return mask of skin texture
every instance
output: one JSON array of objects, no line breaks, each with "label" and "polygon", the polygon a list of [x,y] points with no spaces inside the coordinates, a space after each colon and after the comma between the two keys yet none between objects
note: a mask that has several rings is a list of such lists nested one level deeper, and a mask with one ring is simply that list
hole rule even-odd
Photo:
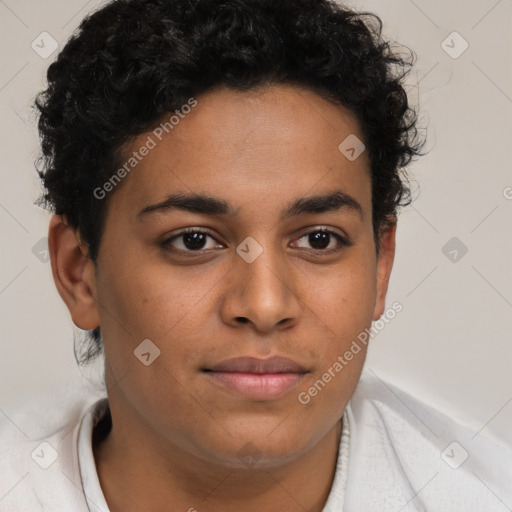
[{"label": "skin texture", "polygon": [[[94,451],[101,484],[111,510],[215,510],[320,511],[325,503],[334,477],[342,414],[358,382],[366,351],[362,350],[305,406],[296,397],[317,381],[350,346],[357,335],[383,314],[395,247],[395,223],[383,234],[378,258],[373,237],[369,162],[365,152],[353,162],[343,156],[337,146],[351,133],[363,140],[358,121],[346,108],[333,105],[310,90],[280,84],[243,93],[221,89],[199,96],[197,106],[162,140],[112,192],[96,270],[75,233],[61,216],[52,216],[49,235],[53,274],[59,293],[68,306],[74,323],[83,330],[101,326],[105,343],[106,376],[113,421],[112,432]],[[214,384],[202,370],[231,357],[250,356],[265,359],[275,355],[286,356],[307,368],[297,387],[276,400],[251,400]],[[176,192],[204,194],[232,203],[236,216],[208,215],[176,210],[137,218],[138,212]],[[296,199],[329,193],[338,189],[359,201],[363,212],[347,209],[321,213],[309,213],[280,220],[281,211]],[[187,227],[208,228],[212,233],[203,250],[188,257],[177,254],[187,250],[182,237],[166,248],[160,243]],[[307,234],[322,227],[348,237],[353,245],[343,246],[332,236],[328,246],[340,249],[328,255],[311,246]],[[133,353],[143,339],[150,339],[160,349],[160,356],[145,367]],[[264,250],[252,264],[241,258],[235,249],[250,235]],[[149,133],[139,137],[126,148],[128,156],[146,141]],[[242,455],[253,454],[250,464]]]}]

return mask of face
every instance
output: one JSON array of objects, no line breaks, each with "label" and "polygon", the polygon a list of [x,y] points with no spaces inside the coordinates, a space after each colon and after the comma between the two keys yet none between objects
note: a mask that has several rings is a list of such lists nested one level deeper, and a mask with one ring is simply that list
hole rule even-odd
[{"label": "face", "polygon": [[382,248],[377,258],[373,235],[369,162],[365,152],[351,161],[337,148],[350,134],[364,140],[359,123],[348,110],[330,103],[311,91],[289,86],[274,86],[243,93],[222,89],[197,97],[197,104],[168,131],[149,132],[133,140],[126,152],[126,160],[143,146],[152,146],[111,194],[96,270],[86,271],[92,298],[88,305],[71,308],[74,322],[87,329],[91,318],[97,318],[104,336],[107,384],[113,416],[126,418],[120,428],[142,429],[163,447],[170,446],[204,460],[230,467],[241,466],[245,452],[253,452],[264,467],[292,460],[309,450],[337,424],[359,378],[366,351],[365,345],[349,360],[344,356],[360,333],[382,314],[393,254],[394,227],[384,235]]}]

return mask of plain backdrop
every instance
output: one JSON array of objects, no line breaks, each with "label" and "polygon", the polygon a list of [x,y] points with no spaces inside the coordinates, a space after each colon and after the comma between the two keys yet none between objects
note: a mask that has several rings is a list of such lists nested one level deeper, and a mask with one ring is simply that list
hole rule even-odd
[{"label": "plain backdrop", "polygon": [[[399,216],[396,256],[387,305],[399,300],[404,310],[373,339],[366,368],[474,428],[512,441],[512,285],[511,65],[511,0],[450,1],[438,0],[351,0],[347,5],[378,14],[384,22],[384,35],[414,50],[418,59],[407,86],[412,104],[420,104],[420,124],[428,129],[427,154],[410,168],[415,202]],[[0,93],[1,157],[0,217],[1,229],[0,296],[1,317],[0,411],[32,396],[38,391],[62,387],[79,372],[73,356],[73,334],[77,332],[55,287],[45,249],[50,214],[33,204],[41,192],[34,165],[39,150],[35,114],[31,107],[35,94],[44,87],[46,69],[59,50],[45,57],[54,42],[61,48],[86,13],[96,8],[101,2],[78,0],[4,0],[0,2],[1,65]]]}]

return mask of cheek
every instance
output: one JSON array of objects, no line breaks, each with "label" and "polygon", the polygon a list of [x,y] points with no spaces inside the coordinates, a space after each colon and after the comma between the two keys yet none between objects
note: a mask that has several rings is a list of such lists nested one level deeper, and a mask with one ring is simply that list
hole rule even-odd
[{"label": "cheek", "polygon": [[[305,382],[299,391],[297,399],[304,411],[304,418],[321,417],[327,422],[339,419],[357,384],[365,361],[368,343],[368,329],[371,325],[376,289],[372,265],[354,263],[332,272],[329,280],[321,281],[323,288],[310,296],[310,305],[318,331],[322,336],[317,336],[318,344],[309,347],[310,359],[318,362],[313,373]],[[321,329],[322,324],[328,327]]]},{"label": "cheek", "polygon": [[[191,267],[173,267],[168,263],[157,262],[152,264],[142,261],[137,261],[133,263],[127,262],[114,269],[98,288],[98,296],[103,304],[108,304],[108,308],[130,334],[137,338],[150,338],[158,339],[165,338],[167,333],[177,325],[188,321],[189,315],[194,315],[194,310],[215,283],[215,276],[206,274],[198,278]],[[109,322],[108,311],[105,320]]]},{"label": "cheek", "polygon": [[346,340],[358,334],[362,330],[371,324],[376,295],[376,280],[375,276],[376,266],[371,254],[364,255],[364,251],[357,251],[341,265],[331,268],[321,276],[316,275],[314,280],[307,280],[306,285],[309,289],[307,299],[308,305],[317,315],[339,338]]},{"label": "cheek", "polygon": [[[105,354],[115,379],[120,379],[130,371],[130,377],[124,381],[126,386],[129,380],[149,392],[156,387],[169,392],[188,378],[191,371],[195,371],[203,359],[217,347],[211,340],[211,334],[216,328],[214,297],[222,272],[205,271],[199,276],[192,266],[173,268],[169,263],[161,262],[151,264],[140,261],[131,264],[127,261],[111,270],[110,279],[100,282],[98,288],[99,302],[108,305],[108,311],[103,309],[100,319],[105,345]],[[147,368],[143,366],[134,353],[143,341],[150,339],[159,358]]]},{"label": "cheek", "polygon": [[369,340],[367,330],[371,325],[376,293],[375,273],[376,269],[375,258],[371,251],[353,251],[343,264],[331,269],[327,276],[317,279],[317,285],[309,296],[309,304],[317,325],[325,324],[328,328],[322,330],[321,342],[314,346],[310,346],[310,358],[319,362],[314,373],[301,390],[302,403],[312,415],[316,411],[322,415],[340,415],[356,386],[365,360]]},{"label": "cheek", "polygon": [[162,409],[164,403],[171,403],[183,410],[182,421],[186,423],[188,417],[197,414],[186,399],[188,395],[183,387],[187,376],[193,366],[200,348],[195,340],[199,339],[198,330],[200,315],[206,315],[201,301],[209,287],[201,285],[189,286],[195,280],[184,273],[172,272],[170,266],[144,264],[140,262],[135,265],[120,265],[110,274],[112,278],[98,285],[98,299],[109,308],[102,308],[100,319],[105,345],[105,355],[111,381],[109,385],[114,393],[118,392],[127,397],[149,416]]}]

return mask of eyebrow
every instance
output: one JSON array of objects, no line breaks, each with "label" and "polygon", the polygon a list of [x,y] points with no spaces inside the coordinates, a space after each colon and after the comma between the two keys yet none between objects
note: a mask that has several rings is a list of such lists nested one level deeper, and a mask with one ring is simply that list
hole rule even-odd
[{"label": "eyebrow", "polygon": [[[197,194],[183,194],[179,193],[170,195],[161,202],[145,207],[137,214],[137,218],[141,220],[151,214],[164,214],[175,210],[179,210],[208,215],[235,217],[240,209],[235,209],[231,204],[221,199],[209,196]],[[362,217],[363,210],[359,202],[349,195],[339,190],[334,191],[326,194],[300,198],[288,205],[281,213],[280,220],[305,214],[318,214],[344,210],[357,212]]]}]

